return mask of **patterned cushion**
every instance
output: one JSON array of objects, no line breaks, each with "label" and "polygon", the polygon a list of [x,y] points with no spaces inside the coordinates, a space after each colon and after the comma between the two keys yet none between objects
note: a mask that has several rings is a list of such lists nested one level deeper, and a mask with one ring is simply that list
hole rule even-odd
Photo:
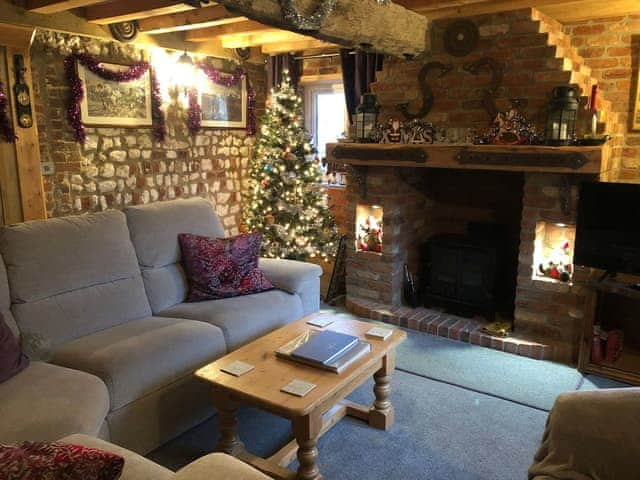
[{"label": "patterned cushion", "polygon": [[18,340],[11,329],[4,320],[2,314],[0,314],[0,384],[12,377],[25,368],[26,368],[29,362],[28,358],[22,353]]},{"label": "patterned cushion", "polygon": [[6,446],[0,445],[0,480],[115,480],[120,477],[124,464],[124,459],[117,455],[93,448],[59,443],[33,442],[23,442],[17,446]]},{"label": "patterned cushion", "polygon": [[212,238],[196,235],[183,233],[178,235],[183,260],[189,281],[189,293],[186,301],[191,302],[231,297],[256,293],[274,288],[258,267],[259,256],[262,237],[260,232],[225,238]]}]

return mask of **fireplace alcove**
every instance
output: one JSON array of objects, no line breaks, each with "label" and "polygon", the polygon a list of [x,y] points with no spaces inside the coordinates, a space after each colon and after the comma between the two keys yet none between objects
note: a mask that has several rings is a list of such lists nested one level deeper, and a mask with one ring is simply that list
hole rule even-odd
[{"label": "fireplace alcove", "polygon": [[[347,279],[347,308],[359,315],[536,358],[552,359],[570,363],[576,359],[585,307],[585,288],[566,278],[561,279],[539,274],[540,245],[546,245],[542,252],[553,251],[547,244],[562,237],[560,227],[575,225],[577,192],[580,182],[604,177],[608,166],[608,147],[498,147],[490,146],[329,144],[326,149],[332,161],[345,163],[351,168],[347,184],[347,212],[348,236],[346,269]],[[514,334],[506,339],[482,334],[483,319],[443,314],[441,309],[407,307],[402,294],[403,268],[406,263],[420,285],[424,285],[424,271],[421,267],[425,240],[445,233],[464,239],[479,228],[502,230],[502,243],[498,248],[504,264],[499,268],[502,294],[494,309],[503,316],[514,320]],[[375,205],[383,212],[381,226],[384,236],[379,252],[359,251],[355,242],[358,205]],[[541,232],[541,221],[549,238],[536,241],[536,234]]]}]

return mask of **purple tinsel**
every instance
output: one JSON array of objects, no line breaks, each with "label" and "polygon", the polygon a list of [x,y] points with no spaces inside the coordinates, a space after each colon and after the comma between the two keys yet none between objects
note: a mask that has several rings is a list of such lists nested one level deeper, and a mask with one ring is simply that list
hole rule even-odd
[{"label": "purple tinsel", "polygon": [[189,101],[188,112],[188,125],[189,131],[193,134],[197,133],[201,127],[201,108],[198,102],[198,97],[196,88],[191,88],[188,94]]},{"label": "purple tinsel", "polygon": [[14,142],[17,138],[14,131],[9,119],[8,110],[8,100],[4,90],[2,82],[0,82],[0,130],[6,142]]},{"label": "purple tinsel", "polygon": [[[232,73],[224,73],[216,69],[205,63],[198,63],[198,65],[212,82],[221,85],[228,87],[232,87],[245,78],[246,78],[246,74],[242,69],[238,68]],[[247,80],[247,134],[252,137],[256,131],[255,102],[255,94],[249,82]]]},{"label": "purple tinsel", "polygon": [[[84,95],[84,87],[78,75],[75,63],[76,61],[93,73],[103,79],[116,82],[127,82],[139,79],[150,69],[150,64],[145,61],[134,62],[126,71],[116,71],[105,68],[98,60],[85,53],[74,53],[65,58],[64,63],[66,76],[70,86],[70,100],[67,112],[68,119],[73,129],[76,140],[82,143],[86,142],[86,132],[82,122],[80,105]],[[154,127],[154,136],[159,142],[165,139],[166,129],[164,117],[161,107],[162,102],[159,85],[155,76],[151,71],[152,91],[152,115]]]}]

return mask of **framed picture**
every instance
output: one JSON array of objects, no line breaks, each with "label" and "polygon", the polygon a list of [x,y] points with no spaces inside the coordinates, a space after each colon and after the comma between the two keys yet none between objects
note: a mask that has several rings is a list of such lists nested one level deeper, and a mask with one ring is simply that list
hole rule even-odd
[{"label": "framed picture", "polygon": [[[84,86],[85,94],[81,103],[81,121],[88,125],[127,126],[152,126],[151,80],[149,70],[141,78],[127,82],[117,82],[102,79],[78,63],[78,74]],[[104,67],[115,70],[124,71],[130,67],[122,65],[107,63],[102,63]]]},{"label": "framed picture", "polygon": [[247,122],[247,97],[246,78],[244,78],[234,86],[228,87],[211,82],[207,82],[207,86],[199,92],[199,103],[202,113],[201,126],[206,127],[239,128],[246,128]]},{"label": "framed picture", "polygon": [[635,95],[632,112],[631,123],[631,129],[633,130],[640,131],[640,69],[639,67],[638,75],[636,81],[636,90]]}]

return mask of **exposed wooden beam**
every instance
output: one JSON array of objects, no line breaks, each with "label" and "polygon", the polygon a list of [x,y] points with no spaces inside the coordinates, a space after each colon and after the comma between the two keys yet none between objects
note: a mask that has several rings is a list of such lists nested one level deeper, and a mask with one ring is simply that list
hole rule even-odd
[{"label": "exposed wooden beam", "polygon": [[271,29],[273,28],[257,22],[248,20],[247,21],[217,26],[191,30],[186,32],[184,37],[186,41],[192,41],[196,42],[207,41],[213,38],[217,38],[224,35],[237,34],[251,34],[260,33]]},{"label": "exposed wooden beam", "polygon": [[[319,30],[304,33],[319,39],[351,47],[367,44],[375,51],[401,57],[405,55],[417,56],[426,54],[429,50],[428,22],[425,17],[396,4],[382,5],[370,0],[340,0]],[[296,31],[296,27],[283,19],[278,0],[257,0],[242,2],[235,0],[217,0],[230,9],[253,20],[287,30]],[[313,11],[318,5],[317,0],[298,0],[296,3],[301,12]]]},{"label": "exposed wooden beam", "polygon": [[295,52],[315,49],[336,48],[337,46],[333,44],[314,39],[310,39],[302,41],[282,43],[266,44],[261,47],[262,53],[266,55],[273,55],[283,53]]},{"label": "exposed wooden beam", "polygon": [[226,35],[220,38],[223,48],[242,48],[262,45],[266,44],[299,42],[309,40],[312,38],[284,30],[271,29],[260,33],[246,35],[244,34],[238,34]]},{"label": "exposed wooden beam", "polygon": [[129,21],[154,16],[171,14],[195,9],[194,7],[186,3],[178,3],[174,0],[118,0],[114,2],[99,4],[84,8],[84,17],[90,22],[101,24],[106,24]]},{"label": "exposed wooden beam", "polygon": [[194,10],[166,15],[140,19],[138,21],[140,31],[152,34],[180,31],[219,25],[230,23],[246,21],[247,19],[231,12],[221,5],[215,5],[215,6],[200,8]]},{"label": "exposed wooden beam", "polygon": [[57,13],[76,8],[83,7],[103,2],[105,0],[25,0],[24,5],[25,9],[31,12],[46,14]]},{"label": "exposed wooden beam", "polygon": [[596,18],[604,18],[621,16],[626,15],[640,15],[640,2],[637,0],[608,0],[604,2],[600,0],[583,0],[579,1],[569,1],[563,4],[540,6],[539,10],[557,20],[564,23],[581,21]]},{"label": "exposed wooden beam", "polygon": [[0,23],[0,46],[24,47],[26,45],[30,46],[35,35],[35,29],[31,27],[17,26],[4,23]]},{"label": "exposed wooden beam", "polygon": [[488,0],[396,0],[396,3],[403,6],[408,9],[421,13],[429,12],[435,10],[439,10],[449,8],[456,8],[474,4],[485,3],[491,3],[491,0],[487,1]]}]

